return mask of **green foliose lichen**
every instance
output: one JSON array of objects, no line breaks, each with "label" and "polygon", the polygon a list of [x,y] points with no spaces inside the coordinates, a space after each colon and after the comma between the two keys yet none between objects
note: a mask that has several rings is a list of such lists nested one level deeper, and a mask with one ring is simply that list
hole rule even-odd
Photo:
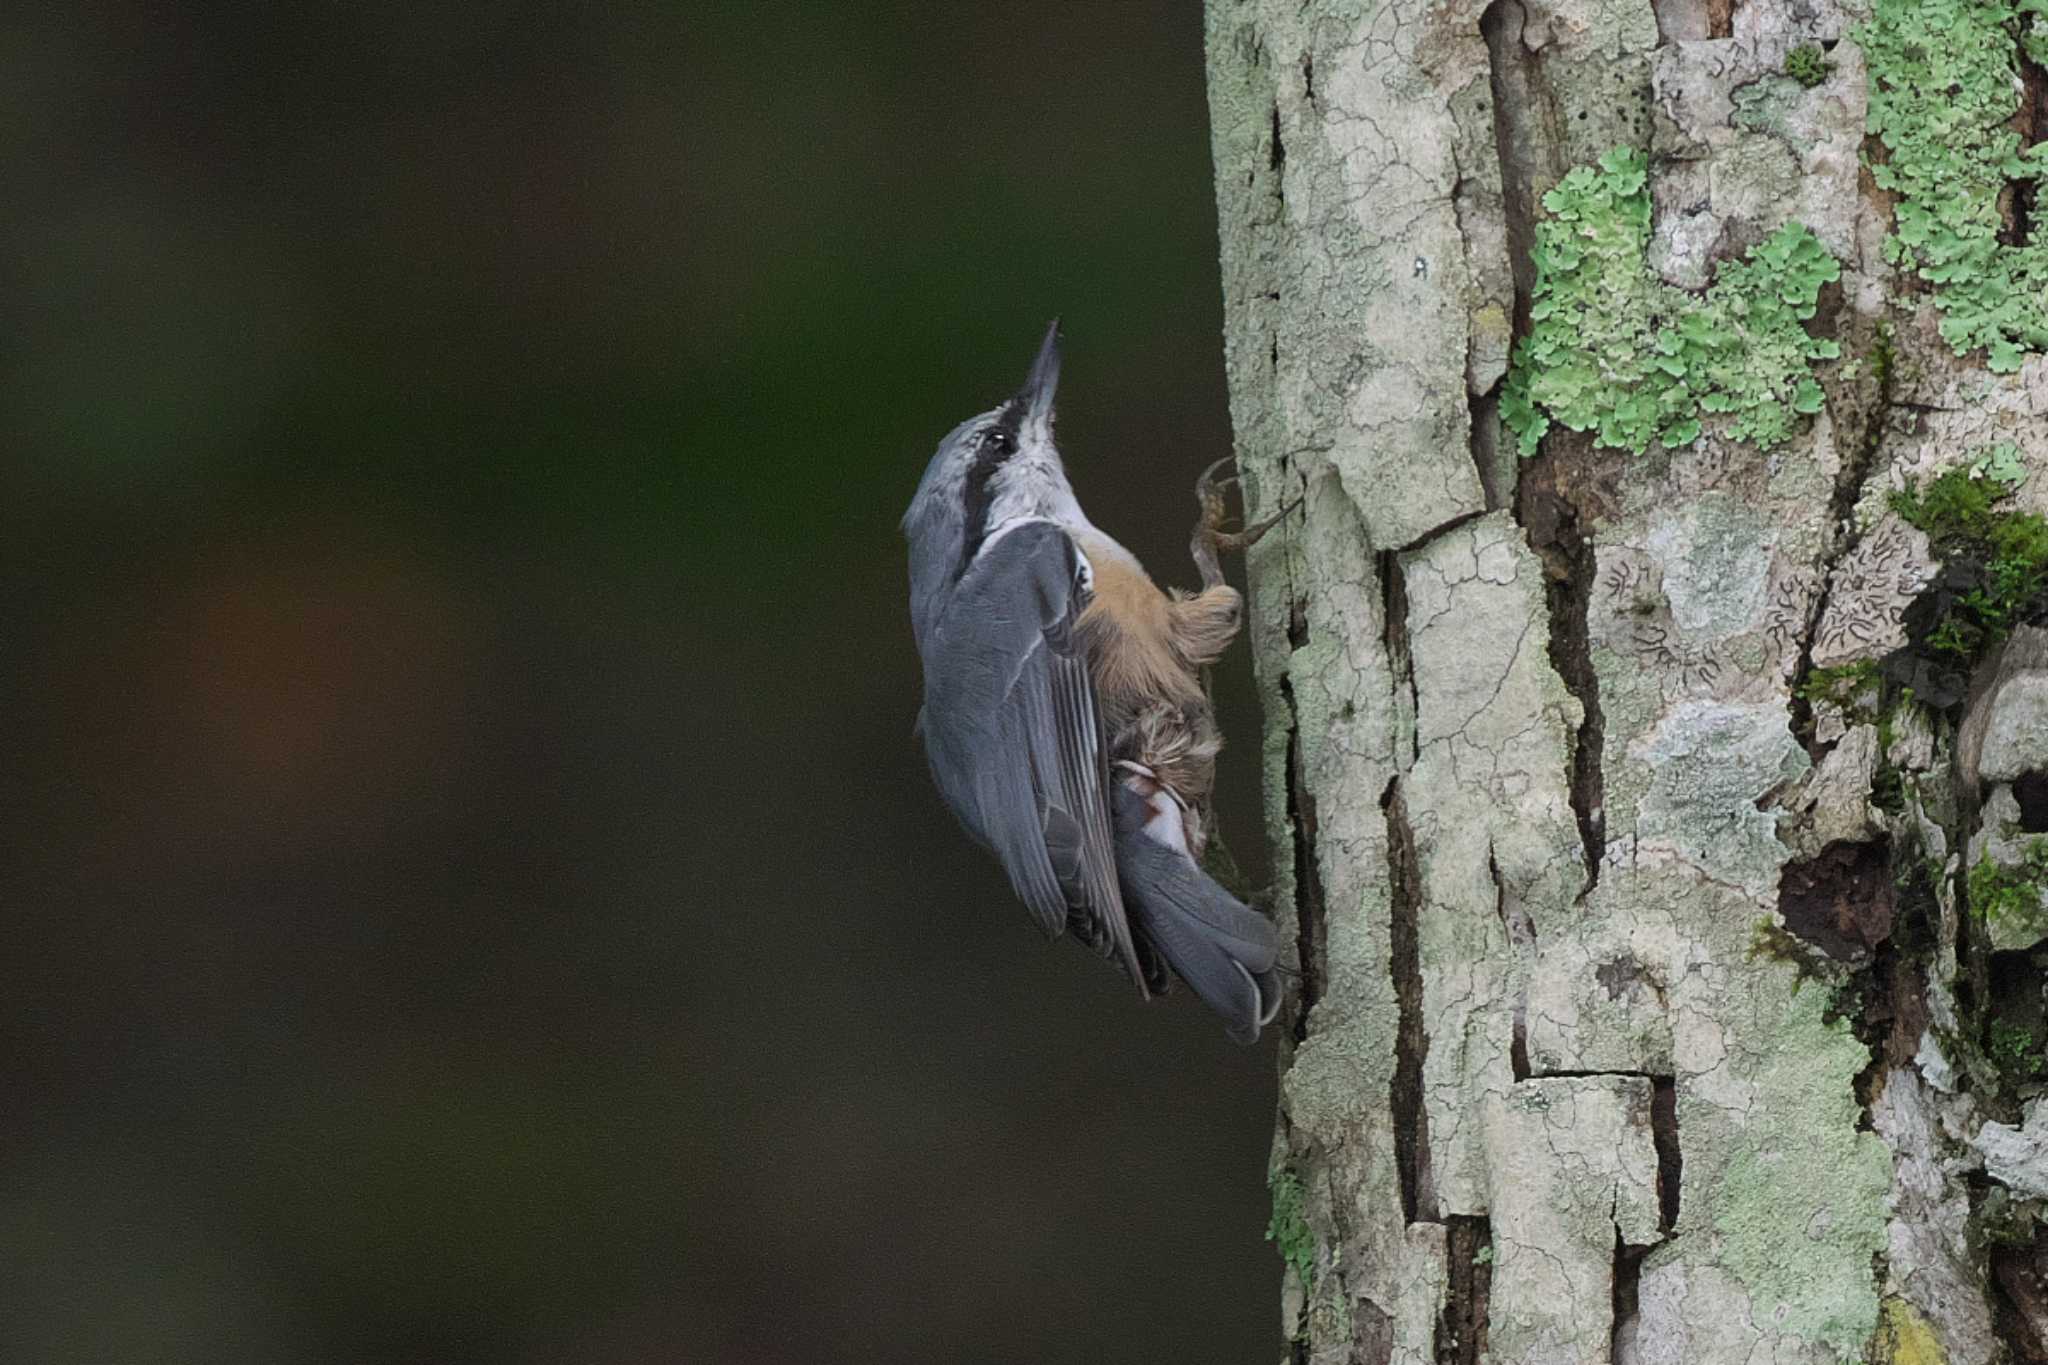
[{"label": "green foliose lichen", "polygon": [[1617,148],[1593,166],[1576,167],[1542,200],[1550,216],[1537,226],[1530,334],[1516,347],[1500,410],[1524,457],[1534,453],[1553,420],[1574,431],[1594,431],[1597,445],[1643,453],[1653,439],[1675,448],[1698,438],[1703,414],[1726,415],[1728,436],[1767,448],[1788,439],[1801,417],[1820,411],[1824,394],[1810,372],[1810,361],[1839,358],[1837,342],[1808,335],[1803,324],[1815,314],[1819,289],[1840,276],[1840,265],[1804,224],[1785,224],[1737,261],[1724,262],[1703,298],[1664,284],[1646,266],[1651,224],[1646,158],[1634,149]]},{"label": "green foliose lichen", "polygon": [[2006,373],[2018,368],[2025,352],[2048,349],[2048,235],[2036,230],[2025,244],[2013,245],[1999,239],[2007,224],[2001,200],[2009,183],[2037,188],[2048,176],[2048,143],[2024,149],[2011,122],[2022,100],[2015,59],[2022,41],[2030,54],[2048,47],[2048,0],[1877,0],[1869,23],[1857,33],[1870,67],[1868,130],[1882,141],[1887,154],[1870,165],[1877,184],[1897,196],[1895,231],[1886,239],[1886,256],[1933,285],[1941,333],[1958,355],[1984,347],[1990,369]]},{"label": "green foliose lichen", "polygon": [[2023,459],[2015,442],[2006,441],[1995,443],[1976,452],[1966,469],[1972,478],[1988,478],[2004,484],[2010,489],[2015,489],[2025,480],[2026,471]]},{"label": "green foliose lichen", "polygon": [[1268,1183],[1274,1205],[1265,1238],[1274,1243],[1284,1262],[1293,1269],[1305,1290],[1312,1289],[1315,1242],[1304,1216],[1305,1191],[1298,1177],[1292,1170],[1282,1167],[1271,1172]]}]

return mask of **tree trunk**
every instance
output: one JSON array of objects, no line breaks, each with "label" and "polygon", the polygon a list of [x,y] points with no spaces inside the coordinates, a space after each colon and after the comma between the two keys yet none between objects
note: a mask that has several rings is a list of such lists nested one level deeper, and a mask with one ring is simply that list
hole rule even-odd
[{"label": "tree trunk", "polygon": [[2048,612],[2048,233],[2028,228],[2047,155],[2026,150],[2048,115],[2038,0],[2018,16],[1976,0],[1598,0],[1208,0],[1208,46],[1233,418],[1251,515],[1303,500],[1249,567],[1278,912],[1299,953],[1272,1175],[1292,1358],[1312,1362],[1979,1362],[2048,1359],[2048,1259],[2034,1217],[2048,1188],[2048,1131],[2024,1122],[2044,1079],[2040,885],[2048,867],[2048,638],[2028,629]]}]

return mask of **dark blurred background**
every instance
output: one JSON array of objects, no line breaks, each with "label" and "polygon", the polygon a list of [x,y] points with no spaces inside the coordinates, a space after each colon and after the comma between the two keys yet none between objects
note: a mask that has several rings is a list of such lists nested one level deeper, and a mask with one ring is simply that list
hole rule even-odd
[{"label": "dark blurred background", "polygon": [[[1278,1261],[1263,1241],[1272,1048],[1240,1050],[1185,993],[1150,1007],[1078,947],[1045,944],[932,794],[910,731],[918,694],[896,521],[939,434],[1016,387],[1048,316],[1066,319],[1062,439],[1082,500],[1166,580],[1185,582],[1193,473],[1228,448],[1199,9],[1195,4],[424,6],[381,2],[195,7],[130,3],[15,6],[0,24],[0,262],[8,302],[0,338],[0,820],[0,907],[0,1360],[278,1362],[1252,1361],[1276,1350]],[[1225,669],[1224,828],[1257,871],[1257,725],[1242,648]]]}]

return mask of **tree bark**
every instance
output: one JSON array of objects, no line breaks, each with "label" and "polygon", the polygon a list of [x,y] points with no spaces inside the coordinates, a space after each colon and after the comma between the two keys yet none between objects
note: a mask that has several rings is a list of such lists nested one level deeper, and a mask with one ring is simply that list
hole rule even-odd
[{"label": "tree bark", "polygon": [[[1869,11],[1844,0],[1208,0],[1207,34],[1232,410],[1249,516],[1301,499],[1303,509],[1251,553],[1251,630],[1267,724],[1263,751],[1278,914],[1299,951],[1272,1172],[1291,1358],[1308,1362],[1977,1362],[2048,1359],[2048,1258],[2036,1231],[2048,1136],[2023,1122],[2044,1078],[2039,902],[2035,773],[2048,767],[2048,654],[2018,622],[2042,615],[2035,579],[2003,622],[1938,658],[1929,633],[1979,582],[1940,576],[1969,557],[1919,495],[1960,467],[2013,536],[2048,504],[2048,360],[1943,336],[1962,306],[1888,241],[1904,197],[1870,167],[1908,159],[1870,138]],[[1641,454],[1612,411],[1588,419],[1554,383],[1547,430],[1503,427],[1511,355],[1568,287],[1543,198],[1578,166],[1628,169],[1621,148],[1647,159],[1649,337],[1801,223],[1837,263],[1799,328],[1817,342],[1753,409],[1741,395],[1662,415]],[[1997,16],[2021,146],[2048,103],[2024,25]],[[2033,191],[2022,175],[1997,199],[2001,252],[2027,241]],[[1587,301],[1589,338],[1616,302],[1603,285]]]}]

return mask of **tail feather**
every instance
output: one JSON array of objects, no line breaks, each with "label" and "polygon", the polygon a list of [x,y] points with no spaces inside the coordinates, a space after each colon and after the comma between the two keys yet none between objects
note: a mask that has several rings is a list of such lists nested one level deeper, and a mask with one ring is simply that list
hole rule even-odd
[{"label": "tail feather", "polygon": [[1206,1005],[1224,1019],[1230,1038],[1251,1044],[1279,1009],[1278,936],[1270,921],[1238,901],[1198,867],[1185,851],[1160,842],[1143,831],[1150,812],[1143,797],[1122,786],[1115,793],[1115,834],[1119,879],[1134,931],[1180,976]]}]

